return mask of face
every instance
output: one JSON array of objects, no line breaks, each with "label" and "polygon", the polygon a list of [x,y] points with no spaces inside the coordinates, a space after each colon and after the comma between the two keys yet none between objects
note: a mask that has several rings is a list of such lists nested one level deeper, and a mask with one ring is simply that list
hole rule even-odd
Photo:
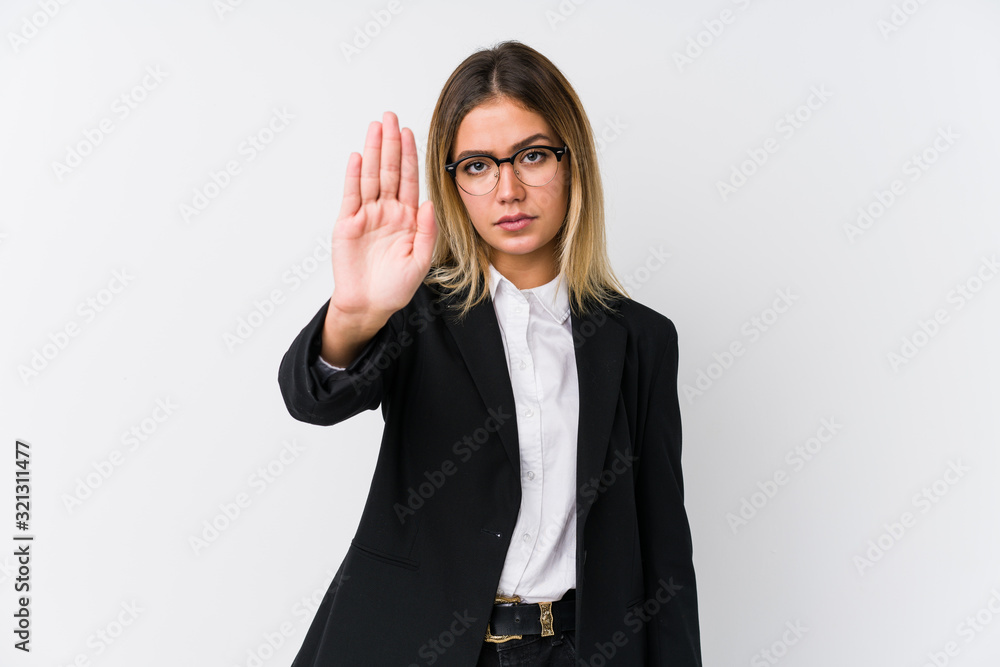
[{"label": "face", "polygon": [[[564,154],[554,178],[544,186],[527,186],[517,178],[510,163],[501,166],[499,179],[494,189],[486,195],[472,196],[456,186],[475,229],[491,248],[491,259],[498,270],[510,279],[516,273],[523,281],[543,284],[556,277],[555,238],[567,213],[569,193],[569,157]],[[488,154],[501,159],[528,145],[563,146],[562,138],[555,133],[541,115],[524,109],[505,99],[477,106],[465,116],[458,129],[452,152],[453,160],[461,159],[463,153]],[[506,229],[497,223],[507,216],[528,217],[527,223],[519,228]]]}]

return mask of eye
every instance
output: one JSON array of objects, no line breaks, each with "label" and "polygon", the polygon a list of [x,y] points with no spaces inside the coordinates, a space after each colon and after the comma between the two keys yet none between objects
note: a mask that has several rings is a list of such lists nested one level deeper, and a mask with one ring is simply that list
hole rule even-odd
[{"label": "eye", "polygon": [[465,163],[462,168],[466,174],[475,176],[485,173],[489,167],[487,163],[481,160],[470,160]]},{"label": "eye", "polygon": [[533,149],[526,152],[521,159],[522,164],[534,165],[544,162],[547,156],[546,151]]}]

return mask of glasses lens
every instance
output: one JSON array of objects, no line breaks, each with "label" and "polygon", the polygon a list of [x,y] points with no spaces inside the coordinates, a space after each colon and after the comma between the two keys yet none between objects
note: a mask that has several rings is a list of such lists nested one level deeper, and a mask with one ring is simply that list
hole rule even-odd
[{"label": "glasses lens", "polygon": [[[535,187],[545,185],[551,181],[557,172],[559,163],[553,151],[545,148],[531,148],[520,153],[514,163],[515,174],[524,184]],[[472,195],[484,195],[493,190],[499,178],[499,173],[496,163],[486,158],[472,157],[461,162],[456,169],[456,182],[463,190]]]}]

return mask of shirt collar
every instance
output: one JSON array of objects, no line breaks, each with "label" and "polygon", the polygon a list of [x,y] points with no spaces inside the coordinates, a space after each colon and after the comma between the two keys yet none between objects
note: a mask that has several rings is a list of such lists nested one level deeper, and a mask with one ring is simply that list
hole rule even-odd
[{"label": "shirt collar", "polygon": [[[533,293],[546,311],[551,315],[556,322],[563,323],[570,314],[568,290],[561,271],[552,281],[540,286],[520,291],[527,297],[527,293]],[[490,273],[489,288],[491,297],[495,302],[496,296],[496,291],[500,282],[506,282],[511,289],[517,290],[516,286],[500,273],[491,262],[489,266]]]}]

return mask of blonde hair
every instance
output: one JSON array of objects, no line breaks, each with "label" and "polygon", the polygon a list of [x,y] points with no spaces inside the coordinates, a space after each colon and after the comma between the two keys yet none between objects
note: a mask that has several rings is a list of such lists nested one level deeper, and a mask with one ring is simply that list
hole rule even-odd
[{"label": "blonde hair", "polygon": [[556,269],[564,273],[572,308],[577,314],[588,311],[593,304],[608,309],[616,298],[629,296],[611,268],[606,245],[603,191],[592,128],[581,102],[569,82],[547,57],[518,41],[506,41],[471,54],[454,70],[441,91],[430,124],[426,162],[429,190],[439,231],[430,269],[423,282],[449,291],[464,292],[456,307],[460,318],[489,295],[488,284],[490,248],[473,226],[456,187],[443,166],[448,163],[459,126],[466,115],[476,106],[505,99],[542,116],[570,149],[560,168],[558,176],[569,180],[569,201],[566,217],[556,237]]}]

